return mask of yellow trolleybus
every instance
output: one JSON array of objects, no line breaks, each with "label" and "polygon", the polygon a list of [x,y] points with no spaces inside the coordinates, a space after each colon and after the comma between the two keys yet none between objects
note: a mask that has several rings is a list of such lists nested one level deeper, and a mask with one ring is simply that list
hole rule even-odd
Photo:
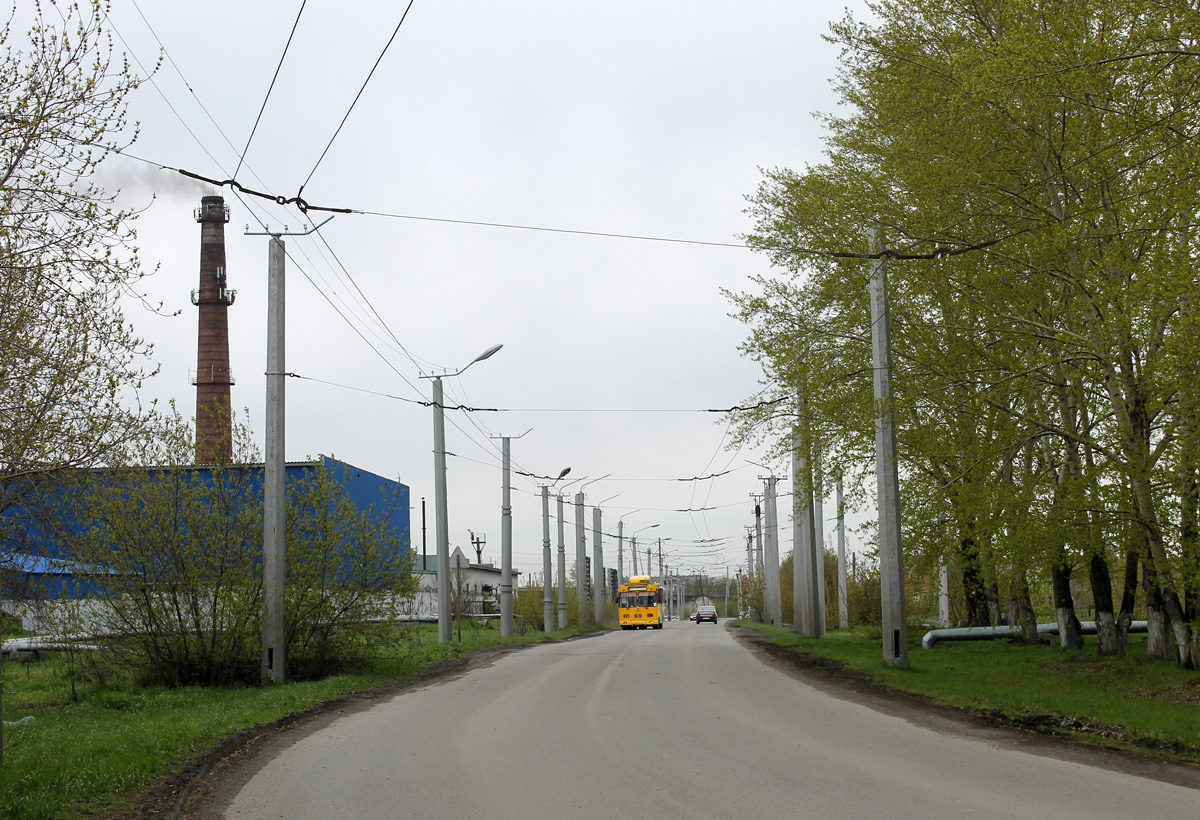
[{"label": "yellow trolleybus", "polygon": [[618,602],[619,606],[619,623],[623,629],[643,629],[648,627],[659,629],[663,628],[665,604],[661,599],[660,585],[652,582],[649,575],[636,575],[630,577],[627,584],[622,584],[619,588]]}]

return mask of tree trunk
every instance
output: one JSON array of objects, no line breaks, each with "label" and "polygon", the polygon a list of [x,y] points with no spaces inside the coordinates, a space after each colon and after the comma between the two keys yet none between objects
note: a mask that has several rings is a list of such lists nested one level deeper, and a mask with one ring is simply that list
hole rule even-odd
[{"label": "tree trunk", "polygon": [[1172,650],[1169,623],[1163,603],[1161,590],[1145,566],[1143,572],[1143,584],[1145,588],[1148,629],[1147,656],[1170,661],[1175,656]]},{"label": "tree trunk", "polygon": [[1064,553],[1060,550],[1058,557],[1054,560],[1051,566],[1052,589],[1059,633],[1060,647],[1066,649],[1081,649],[1083,644],[1080,624],[1076,616],[1070,584],[1071,568],[1066,562]]},{"label": "tree trunk", "polygon": [[1126,629],[1121,629],[1114,614],[1111,579],[1107,560],[1101,551],[1095,551],[1089,561],[1089,572],[1095,610],[1095,621],[1099,643],[1098,654],[1103,657],[1124,654],[1127,633]]},{"label": "tree trunk", "polygon": [[1013,576],[1011,594],[1009,604],[1010,614],[1010,624],[1021,626],[1021,641],[1026,644],[1039,644],[1036,616],[1031,601],[1027,573],[1022,570]]},{"label": "tree trunk", "polygon": [[973,627],[990,626],[990,619],[984,581],[979,559],[978,548],[973,536],[973,524],[969,523],[964,526],[964,534],[960,542],[960,569],[962,573],[964,595],[967,614],[967,625]]},{"label": "tree trunk", "polygon": [[1139,552],[1137,546],[1130,546],[1126,552],[1126,564],[1120,613],[1117,619],[1119,628],[1127,634],[1131,623],[1136,602],[1136,593],[1138,581],[1138,572]]},{"label": "tree trunk", "polygon": [[990,625],[994,627],[999,626],[1005,623],[1005,619],[1001,617],[1000,612],[998,584],[994,578],[986,586],[986,599],[989,616]]}]

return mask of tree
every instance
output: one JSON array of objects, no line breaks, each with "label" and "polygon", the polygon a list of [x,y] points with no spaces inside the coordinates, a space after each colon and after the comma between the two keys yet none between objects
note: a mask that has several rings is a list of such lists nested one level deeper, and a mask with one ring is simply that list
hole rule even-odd
[{"label": "tree", "polygon": [[[955,529],[955,537],[929,541],[924,560],[939,558],[954,541],[976,623],[997,615],[1003,573],[1017,590],[1035,564],[1050,571],[1064,645],[1078,643],[1071,581],[1080,566],[1088,569],[1105,653],[1122,650],[1140,561],[1147,606],[1172,628],[1178,660],[1190,666],[1198,636],[1196,413],[1193,384],[1198,335],[1185,333],[1197,291],[1193,225],[1200,201],[1193,183],[1197,164],[1195,95],[1198,81],[1197,17],[1188,3],[1105,2],[920,0],[871,4],[878,22],[866,25],[849,17],[833,27],[833,39],[844,47],[840,89],[853,113],[830,119],[828,162],[802,171],[770,170],[750,205],[757,228],[747,240],[792,277],[758,297],[739,297],[743,317],[756,326],[749,347],[769,362],[771,377],[789,373],[800,355],[815,378],[865,365],[865,228],[879,221],[890,239],[897,420],[906,487],[905,528],[920,534]],[[827,434],[846,443],[863,439],[863,379],[850,376],[823,407]],[[1114,543],[1123,543],[1126,568],[1120,615],[1115,614],[1110,577]],[[842,362],[812,352],[832,349],[843,339]],[[783,377],[779,389],[788,393],[796,383]]]},{"label": "tree", "polygon": [[[95,571],[88,581],[92,627],[119,663],[147,680],[168,685],[250,683],[259,681],[263,617],[263,473],[246,424],[232,423],[234,462],[197,468],[192,427],[177,415],[155,418],[154,433],[119,466],[70,474],[69,495],[62,495],[62,516],[75,522],[74,559]],[[364,654],[369,636],[394,626],[416,589],[411,556],[387,523],[398,498],[381,498],[365,510],[355,507],[339,480],[338,467],[316,461],[288,479],[287,580],[284,621],[290,677],[313,677],[353,662]]]},{"label": "tree", "polygon": [[125,101],[139,83],[125,63],[115,61],[103,23],[107,7],[100,3],[50,3],[55,14],[45,16],[42,2],[36,4],[26,47],[13,45],[12,18],[0,31],[0,93],[3,97],[0,131],[0,262],[4,274],[0,287],[0,492],[0,504],[10,505],[16,477],[95,463],[137,429],[137,415],[124,408],[123,398],[147,375],[150,347],[135,335],[117,303],[121,296],[133,294],[143,274],[136,255],[133,213],[114,206],[115,197],[90,179],[103,160],[131,144],[137,132],[126,136]]},{"label": "tree", "polygon": [[[42,2],[35,3],[26,43],[13,45],[18,6],[0,30],[0,281],[0,523],[0,541],[8,544],[10,531],[25,524],[8,512],[39,485],[23,479],[66,467],[92,464],[138,429],[138,416],[124,407],[121,398],[146,375],[149,346],[135,336],[116,303],[121,295],[133,292],[142,275],[133,246],[132,213],[113,207],[114,198],[90,181],[95,169],[110,155],[131,143],[136,135],[118,136],[125,128],[125,100],[139,83],[124,62],[115,62],[102,24],[107,6],[98,3],[50,3],[56,13],[46,16]],[[0,551],[0,598],[16,591],[24,555]]]},{"label": "tree", "polygon": [[285,618],[288,663],[298,677],[313,677],[359,655],[363,639],[375,632],[392,628],[417,590],[412,554],[387,525],[391,515],[403,499],[389,494],[362,511],[355,506],[338,479],[349,470],[348,465],[314,462],[302,479],[288,482],[287,526],[287,588]]}]

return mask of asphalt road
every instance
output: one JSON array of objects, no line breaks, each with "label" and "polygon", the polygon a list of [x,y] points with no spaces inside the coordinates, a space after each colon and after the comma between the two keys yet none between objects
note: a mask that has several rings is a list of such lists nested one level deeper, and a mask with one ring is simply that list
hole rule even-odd
[{"label": "asphalt road", "polygon": [[492,665],[406,692],[309,733],[267,761],[226,805],[226,818],[357,818],[521,818],[821,818],[952,819],[1006,818],[1198,820],[1200,791],[1016,749],[1013,745],[889,713],[815,689],[734,640],[723,625],[669,623],[663,630],[616,631],[594,638],[537,646],[500,657]]}]

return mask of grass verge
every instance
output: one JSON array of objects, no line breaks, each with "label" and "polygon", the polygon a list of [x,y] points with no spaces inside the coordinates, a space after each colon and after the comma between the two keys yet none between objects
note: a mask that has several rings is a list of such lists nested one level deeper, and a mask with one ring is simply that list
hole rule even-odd
[{"label": "grass verge", "polygon": [[884,665],[878,630],[857,629],[829,631],[822,639],[806,638],[789,629],[744,621],[740,625],[763,632],[773,643],[794,652],[833,660],[885,687],[927,697],[934,702],[966,709],[999,723],[1035,731],[1068,736],[1097,745],[1130,751],[1194,765],[1200,764],[1200,673],[1145,656],[1145,636],[1132,635],[1124,657],[1098,657],[1094,638],[1087,639],[1082,650],[1072,651],[1044,645],[1025,646],[1007,641],[939,642],[934,649],[921,649],[919,633],[909,644],[909,669],[897,669]]},{"label": "grass verge", "polygon": [[120,810],[163,774],[180,770],[229,737],[342,696],[415,677],[435,663],[506,643],[529,643],[569,637],[584,630],[567,630],[544,634],[532,630],[502,641],[497,628],[463,627],[461,642],[438,644],[436,626],[405,626],[389,644],[376,647],[354,674],[260,688],[144,687],[111,672],[106,674],[84,654],[54,653],[41,658],[4,662],[4,758],[0,770],[0,817],[16,820],[73,820]]}]

